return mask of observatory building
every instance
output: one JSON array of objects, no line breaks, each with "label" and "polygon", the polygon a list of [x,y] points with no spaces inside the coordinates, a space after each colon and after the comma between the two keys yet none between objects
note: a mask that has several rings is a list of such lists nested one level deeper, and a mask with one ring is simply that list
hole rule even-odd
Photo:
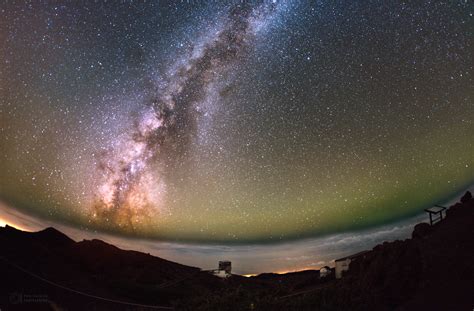
[{"label": "observatory building", "polygon": [[232,270],[231,265],[231,261],[226,261],[228,260],[224,261],[219,261],[219,265],[218,269],[214,270],[212,270],[212,273],[216,276],[224,278],[227,278],[231,276],[232,275],[231,272]]},{"label": "observatory building", "polygon": [[330,267],[329,266],[325,266],[323,267],[319,270],[320,272],[320,278],[324,278],[330,275],[331,275],[332,272]]},{"label": "observatory building", "polygon": [[342,275],[343,271],[347,271],[349,270],[349,266],[351,262],[356,260],[359,258],[363,257],[368,251],[363,251],[358,253],[345,257],[335,260],[335,275],[337,279],[343,278],[342,277]]}]

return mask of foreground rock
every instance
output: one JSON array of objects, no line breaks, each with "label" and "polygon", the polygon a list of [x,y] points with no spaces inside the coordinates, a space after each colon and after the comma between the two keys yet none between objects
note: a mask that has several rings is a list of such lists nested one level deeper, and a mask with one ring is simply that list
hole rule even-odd
[{"label": "foreground rock", "polygon": [[179,264],[139,252],[123,250],[99,240],[76,242],[52,227],[36,233],[23,232],[10,227],[0,228],[0,309],[5,310],[146,310],[153,308],[146,305],[178,310],[472,310],[474,303],[474,198],[467,192],[460,201],[447,210],[447,217],[436,225],[420,224],[415,226],[411,239],[378,245],[361,259],[351,262],[349,271],[339,280],[334,279],[334,274],[324,278],[315,270],[284,274],[265,274],[250,278],[235,276],[223,281],[197,268]]}]

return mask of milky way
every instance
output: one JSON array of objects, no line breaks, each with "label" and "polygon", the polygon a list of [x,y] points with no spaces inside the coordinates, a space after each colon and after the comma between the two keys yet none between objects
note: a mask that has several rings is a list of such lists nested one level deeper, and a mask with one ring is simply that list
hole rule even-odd
[{"label": "milky way", "polygon": [[[161,177],[152,176],[148,170],[151,161],[157,160],[163,150],[172,149],[175,153],[182,154],[187,149],[188,141],[196,135],[196,123],[200,113],[199,106],[208,96],[209,88],[217,79],[225,77],[226,72],[242,55],[254,39],[256,28],[269,19],[276,7],[274,3],[257,5],[239,4],[232,8],[222,27],[204,42],[192,47],[191,55],[175,67],[156,87],[156,95],[145,110],[137,116],[130,134],[114,143],[114,149],[104,155],[104,159],[99,161],[99,170],[106,179],[99,189],[98,202],[93,205],[93,217],[99,221],[107,220],[116,225],[133,229],[136,223],[142,223],[155,216],[163,203],[159,197],[151,198],[149,194],[154,192],[161,196],[166,194],[166,186]],[[160,159],[170,175],[174,166],[175,159]]]},{"label": "milky way", "polygon": [[370,228],[407,219],[428,206],[445,201],[474,182],[474,120],[471,31],[472,11],[466,2],[430,2],[402,3],[390,1],[353,2],[341,1],[213,1],[159,2],[23,3],[4,1],[0,6],[0,158],[0,199],[20,212],[86,230],[159,240],[204,243],[271,243]]}]

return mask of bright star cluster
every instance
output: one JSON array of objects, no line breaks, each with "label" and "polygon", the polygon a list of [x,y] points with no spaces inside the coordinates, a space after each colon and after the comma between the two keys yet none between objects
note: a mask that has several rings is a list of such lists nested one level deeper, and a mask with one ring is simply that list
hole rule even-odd
[{"label": "bright star cluster", "polygon": [[6,1],[1,5],[0,44],[0,198],[24,212],[88,230],[166,240],[212,243],[274,242],[374,226],[408,217],[434,202],[446,199],[474,182],[474,116],[470,27],[472,11],[466,2],[443,3],[428,1],[410,3],[375,1],[365,3],[341,1],[232,1],[55,3]]}]

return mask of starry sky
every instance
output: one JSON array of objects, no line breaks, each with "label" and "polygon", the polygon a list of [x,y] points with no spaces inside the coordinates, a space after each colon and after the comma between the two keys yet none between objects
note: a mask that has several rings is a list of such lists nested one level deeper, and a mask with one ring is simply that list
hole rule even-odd
[{"label": "starry sky", "polygon": [[474,116],[472,72],[472,9],[466,1],[418,1],[414,3],[375,1],[232,1],[149,1],[63,3],[3,1],[0,7],[0,198],[18,212],[88,232],[161,241],[206,244],[244,245],[280,243],[371,228],[408,219],[430,205],[450,198],[474,182]]}]

